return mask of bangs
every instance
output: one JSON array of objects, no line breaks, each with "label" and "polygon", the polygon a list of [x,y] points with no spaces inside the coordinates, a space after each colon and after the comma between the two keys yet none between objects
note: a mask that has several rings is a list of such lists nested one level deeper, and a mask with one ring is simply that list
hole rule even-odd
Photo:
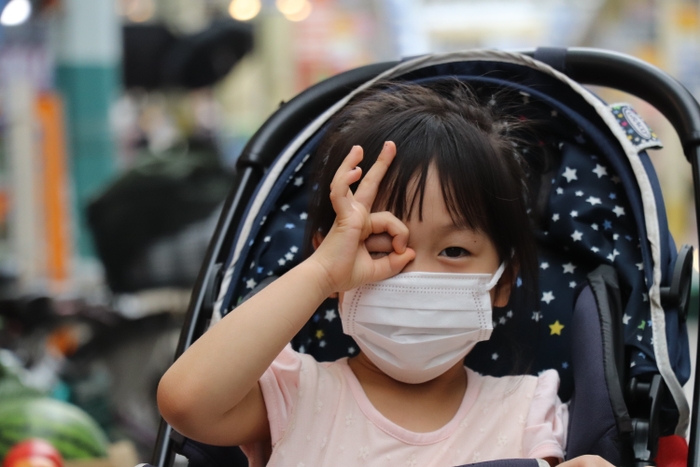
[{"label": "bangs", "polygon": [[495,194],[493,188],[497,186],[495,175],[499,159],[486,135],[476,128],[448,118],[441,118],[431,115],[422,115],[401,135],[389,135],[388,140],[398,141],[396,158],[384,178],[375,201],[375,208],[388,210],[401,219],[410,219],[416,204],[419,221],[423,220],[423,203],[429,170],[436,171],[445,205],[455,225],[492,235],[493,227],[489,221],[489,198]]}]

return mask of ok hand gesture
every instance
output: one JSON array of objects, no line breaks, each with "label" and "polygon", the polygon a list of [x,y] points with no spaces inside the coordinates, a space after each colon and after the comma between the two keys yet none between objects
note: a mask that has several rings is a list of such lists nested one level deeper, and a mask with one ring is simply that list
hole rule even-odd
[{"label": "ok hand gesture", "polygon": [[[415,252],[407,247],[409,232],[404,223],[388,211],[378,212],[371,212],[380,184],[396,154],[396,145],[392,142],[386,142],[378,158],[362,180],[354,194],[349,186],[361,179],[362,171],[358,166],[363,157],[363,149],[359,146],[354,146],[344,160],[337,171],[331,184],[330,199],[336,215],[335,221],[327,235],[310,259],[316,261],[326,270],[329,289],[338,293],[354,288],[366,283],[379,281],[397,274],[414,258]],[[391,236],[391,251],[379,257],[373,257],[368,250],[366,242],[370,236],[381,234]]]}]

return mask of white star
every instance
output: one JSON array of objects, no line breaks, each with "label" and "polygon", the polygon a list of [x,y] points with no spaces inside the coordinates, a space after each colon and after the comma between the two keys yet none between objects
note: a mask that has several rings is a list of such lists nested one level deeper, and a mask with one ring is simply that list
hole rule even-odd
[{"label": "white star", "polygon": [[642,297],[644,302],[647,302],[648,300],[648,294],[644,293],[643,292]]},{"label": "white star", "polygon": [[508,318],[512,318],[513,316],[513,312],[514,311],[510,310],[506,313],[506,315]]},{"label": "white star", "polygon": [[506,318],[502,316],[502,317],[499,318],[499,324],[501,324],[501,325],[506,323]]},{"label": "white star", "polygon": [[585,201],[591,204],[593,206],[597,204],[602,204],[601,199],[596,197],[591,196]]},{"label": "white star", "polygon": [[491,357],[492,359],[493,360],[497,360],[499,356],[497,353],[493,353]]},{"label": "white star", "polygon": [[623,207],[619,206],[615,206],[615,207],[613,210],[617,217],[619,217],[623,215],[625,215],[625,211]]},{"label": "white star", "polygon": [[319,347],[323,348],[324,347],[326,346],[326,342],[325,340],[321,340],[319,343]]},{"label": "white star", "polygon": [[573,234],[571,236],[574,242],[575,241],[581,241],[583,234],[584,233],[577,231],[579,230],[575,230]]},{"label": "white star", "polygon": [[290,252],[294,253],[298,252],[298,247],[294,246],[293,246],[291,247],[290,248]]},{"label": "white star", "polygon": [[619,236],[620,235],[616,233],[614,234],[613,235],[613,240],[616,240],[614,241],[618,240]]},{"label": "white star", "polygon": [[306,212],[302,212],[299,216],[300,219],[302,220],[306,220],[308,218],[308,214]]},{"label": "white star", "polygon": [[559,220],[560,218],[559,214],[558,213],[554,213],[552,217],[552,221],[555,222]]},{"label": "white star", "polygon": [[601,164],[596,164],[596,168],[591,171],[593,172],[600,178],[604,175],[608,175],[606,167],[599,165]]},{"label": "white star", "polygon": [[284,212],[285,211],[291,207],[287,204],[286,204],[282,206],[281,205],[280,210]]},{"label": "white star", "polygon": [[643,271],[643,263],[637,263],[635,265],[639,268],[637,269],[641,271],[642,269]]},{"label": "white star", "polygon": [[330,310],[326,310],[325,317],[326,320],[330,322],[334,320],[333,319],[337,317],[336,313],[334,309],[328,309]]},{"label": "white star", "polygon": [[578,284],[574,281],[570,281],[569,283],[569,287],[571,288],[575,288],[577,285]]},{"label": "white star", "polygon": [[570,213],[570,215],[573,219],[574,218],[578,216],[578,211],[574,210],[573,209]]},{"label": "white star", "polygon": [[612,262],[615,260],[616,256],[620,255],[619,254],[619,253],[615,248],[612,253],[607,256],[607,260],[608,259]]},{"label": "white star", "polygon": [[591,223],[591,228],[597,231],[599,230],[599,227],[597,223],[593,223],[592,225]]},{"label": "white star", "polygon": [[353,347],[349,347],[348,349],[348,353],[352,355],[353,354],[355,353],[356,349]]},{"label": "white star", "polygon": [[294,185],[297,186],[301,186],[303,183],[303,177],[296,177],[294,181]]},{"label": "white star", "polygon": [[547,291],[549,292],[543,292],[543,295],[541,301],[545,301],[548,305],[552,300],[556,299],[555,298],[552,291]]},{"label": "white star", "polygon": [[630,316],[625,313],[623,316],[623,324],[628,325],[631,318],[631,316]]},{"label": "white star", "polygon": [[246,288],[250,289],[254,289],[258,283],[253,279],[252,278],[247,281],[246,282]]},{"label": "white star", "polygon": [[563,188],[559,187],[556,189],[556,193],[559,194],[563,194],[564,192]]},{"label": "white star", "polygon": [[266,242],[270,242],[271,238],[270,236],[266,236],[263,241]]},{"label": "white star", "polygon": [[293,259],[294,255],[290,252],[290,253],[285,254],[285,259],[291,261]]},{"label": "white star", "polygon": [[577,180],[576,169],[571,169],[573,168],[566,167],[564,173],[561,175],[566,178],[569,183],[573,180]]},{"label": "white star", "polygon": [[599,248],[594,246],[592,248],[591,246],[591,251],[594,251],[592,252],[597,253],[599,250]]},{"label": "white star", "polygon": [[575,196],[580,197],[582,197],[584,194],[584,192],[579,190],[575,192]]},{"label": "white star", "polygon": [[539,322],[540,318],[541,318],[541,314],[540,312],[534,311],[531,319],[537,321],[535,322]]},{"label": "white star", "polygon": [[282,258],[278,260],[278,264],[280,265],[284,265],[286,264],[286,260],[283,258]]},{"label": "white star", "polygon": [[568,273],[572,273],[573,274],[576,267],[573,263],[568,263],[563,265],[563,272],[564,274]]},{"label": "white star", "polygon": [[550,267],[549,266],[548,262],[543,262],[540,264],[540,268],[544,270],[545,270]]}]

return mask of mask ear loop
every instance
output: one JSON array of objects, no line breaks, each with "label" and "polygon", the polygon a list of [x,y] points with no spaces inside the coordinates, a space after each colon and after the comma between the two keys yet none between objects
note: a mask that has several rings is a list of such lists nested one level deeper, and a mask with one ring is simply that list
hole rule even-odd
[{"label": "mask ear loop", "polygon": [[496,271],[493,275],[490,281],[485,286],[486,290],[490,290],[496,285],[498,281],[501,277],[505,270],[506,266],[506,262],[502,262],[498,269]]}]

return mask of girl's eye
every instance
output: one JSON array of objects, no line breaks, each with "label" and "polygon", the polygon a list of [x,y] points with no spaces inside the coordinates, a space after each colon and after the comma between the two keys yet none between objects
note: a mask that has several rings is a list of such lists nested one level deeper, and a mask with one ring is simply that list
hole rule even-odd
[{"label": "girl's eye", "polygon": [[440,252],[440,256],[445,256],[451,258],[456,258],[471,255],[466,249],[459,247],[448,247]]}]

